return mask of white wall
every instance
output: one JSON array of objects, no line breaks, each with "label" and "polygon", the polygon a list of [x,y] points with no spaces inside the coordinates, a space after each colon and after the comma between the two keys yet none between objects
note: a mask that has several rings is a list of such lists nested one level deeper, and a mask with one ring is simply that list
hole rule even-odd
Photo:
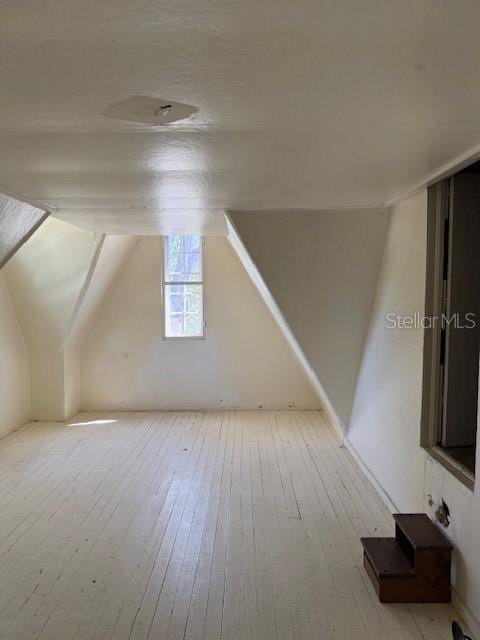
[{"label": "white wall", "polygon": [[63,343],[64,391],[65,413],[66,417],[72,416],[81,409],[81,353],[80,346],[88,333],[97,311],[109,289],[134,246],[136,242],[135,236],[99,236],[97,240],[90,265],[66,329]]},{"label": "white wall", "polygon": [[87,279],[84,284],[84,290],[78,301],[77,307],[73,315],[64,340],[64,345],[78,346],[83,342],[91,326],[98,308],[138,240],[135,236],[102,236],[99,240],[96,253]]},{"label": "white wall", "polygon": [[80,354],[79,345],[88,330],[97,309],[135,242],[135,237],[105,237],[80,229],[50,216],[8,262],[3,271],[29,354],[31,418],[41,420],[65,420],[81,409],[80,370]]},{"label": "white wall", "polygon": [[65,384],[74,379],[69,373],[73,365],[72,360],[66,365],[70,368],[65,375],[65,358],[63,343],[70,319],[90,265],[96,242],[94,234],[81,230],[55,218],[48,218],[30,239],[20,249],[4,268],[4,274],[29,352],[30,360],[32,418],[43,420],[64,420],[67,416],[67,409],[74,412],[76,405],[73,392],[69,392],[68,407],[65,402]]},{"label": "white wall", "polygon": [[206,340],[166,341],[162,339],[161,277],[162,271],[162,238],[146,238],[140,240],[107,296],[82,347],[82,408],[86,410],[117,409],[202,408],[237,407],[246,408],[266,407],[285,408],[290,404],[307,408],[319,408],[319,402],[297,361],[226,238],[208,237],[206,241],[205,258],[206,314]]},{"label": "white wall", "polygon": [[80,353],[79,347],[75,345],[63,346],[63,357],[62,361],[63,367],[63,374],[62,385],[63,395],[64,419],[68,419],[77,413],[81,410],[81,402]]},{"label": "white wall", "polygon": [[422,329],[387,329],[387,314],[397,312],[405,315],[416,312],[423,313],[425,300],[426,238],[426,191],[394,208],[385,245],[385,250],[359,374],[348,437],[365,464],[374,472],[386,492],[402,511],[421,509],[423,491],[423,459],[419,445],[422,385],[423,333]]},{"label": "white wall", "polygon": [[28,354],[14,308],[2,273],[0,271],[0,436],[7,434],[13,429],[27,422],[30,416],[30,391]]},{"label": "white wall", "polygon": [[[419,329],[388,329],[386,318],[387,313],[411,314],[424,311],[426,254],[427,197],[425,190],[395,207],[392,213],[380,275],[359,374],[347,443],[400,511],[427,512],[433,519],[435,508],[443,497],[452,512],[452,523],[445,532],[455,544],[453,582],[464,615],[479,634],[480,590],[480,487],[478,481],[474,494],[435,461],[420,446],[423,352],[423,331]],[[433,507],[428,503],[433,498]]]},{"label": "white wall", "polygon": [[[467,619],[476,638],[480,638],[480,482],[477,480],[474,492],[467,488],[441,465],[425,453],[425,475],[423,493],[423,510],[434,519],[434,511],[443,498],[451,511],[451,521],[448,529],[444,530],[455,546],[453,566],[453,583],[455,587],[454,601]],[[480,470],[480,447],[477,447],[477,469]],[[434,503],[430,507],[430,497]]]},{"label": "white wall", "polygon": [[230,212],[230,217],[244,246],[257,268],[340,419],[346,425],[349,421],[357,376],[360,364],[363,344],[369,321],[388,223],[388,211],[384,209],[373,210]]}]

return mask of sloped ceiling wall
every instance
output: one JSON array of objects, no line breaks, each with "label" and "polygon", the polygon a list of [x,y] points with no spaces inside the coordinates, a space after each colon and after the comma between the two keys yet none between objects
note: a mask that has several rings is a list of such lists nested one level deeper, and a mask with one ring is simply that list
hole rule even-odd
[{"label": "sloped ceiling wall", "polygon": [[93,317],[103,295],[116,274],[128,248],[134,240],[110,239],[80,229],[60,220],[50,217],[20,249],[4,268],[4,275],[29,352],[31,391],[31,411],[33,419],[50,420],[64,420],[80,409],[79,380],[79,368],[77,346]]},{"label": "sloped ceiling wall", "polygon": [[45,211],[0,192],[0,270],[16,252],[19,248],[43,222],[47,218],[49,214]]},{"label": "sloped ceiling wall", "polygon": [[43,348],[47,346],[61,344],[80,290],[83,284],[95,247],[95,235],[81,230],[57,219],[51,217],[18,252],[5,269],[5,274],[27,342],[31,347],[39,345]]},{"label": "sloped ceiling wall", "polygon": [[30,366],[29,355],[20,324],[6,282],[3,268],[18,250],[48,217],[48,212],[0,192],[0,436],[5,435],[30,419],[31,411],[30,384]]},{"label": "sloped ceiling wall", "polygon": [[63,340],[78,296],[81,289],[95,249],[95,235],[50,217],[9,262],[5,268],[5,276],[30,355],[32,414],[33,419],[65,420],[65,389]]},{"label": "sloped ceiling wall", "polygon": [[381,208],[373,209],[330,211],[286,211],[230,212],[229,216],[244,246],[265,282],[309,363],[318,378],[343,426],[348,425],[363,346],[371,311],[389,220],[389,210]]}]

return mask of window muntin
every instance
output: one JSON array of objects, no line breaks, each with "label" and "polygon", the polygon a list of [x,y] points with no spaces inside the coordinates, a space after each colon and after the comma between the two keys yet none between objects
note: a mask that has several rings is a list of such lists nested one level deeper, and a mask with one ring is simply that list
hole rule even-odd
[{"label": "window muntin", "polygon": [[165,237],[164,248],[164,313],[165,338],[175,338],[204,337],[203,282],[203,244],[201,236],[193,235],[173,235]]}]

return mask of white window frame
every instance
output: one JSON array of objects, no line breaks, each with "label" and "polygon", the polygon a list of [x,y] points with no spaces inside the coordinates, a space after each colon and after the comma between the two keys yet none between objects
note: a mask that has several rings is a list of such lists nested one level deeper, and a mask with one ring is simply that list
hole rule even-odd
[{"label": "white window frame", "polygon": [[[164,236],[162,246],[163,255],[162,264],[162,326],[163,340],[170,341],[199,340],[204,340],[206,337],[205,290],[205,274],[204,270],[205,264],[205,241],[204,237],[197,234],[169,234],[172,235],[196,235],[200,237],[201,255],[201,280],[193,281],[174,281],[166,279],[167,270],[168,248],[168,240],[170,236]],[[166,336],[166,328],[167,324],[166,319],[167,308],[166,301],[166,287],[173,285],[200,285],[202,289],[202,333],[198,335],[170,336]]]}]

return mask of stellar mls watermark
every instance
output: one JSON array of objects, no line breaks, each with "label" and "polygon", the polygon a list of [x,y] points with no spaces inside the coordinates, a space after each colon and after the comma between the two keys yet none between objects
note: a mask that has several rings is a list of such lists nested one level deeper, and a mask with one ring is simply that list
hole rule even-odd
[{"label": "stellar mls watermark", "polygon": [[403,314],[392,312],[386,314],[386,329],[433,329],[439,327],[443,329],[449,327],[457,329],[466,329],[468,330],[476,328],[476,313],[465,313],[467,314],[454,313],[450,315],[443,314],[440,316],[425,316],[419,312],[415,312],[411,314]]}]

